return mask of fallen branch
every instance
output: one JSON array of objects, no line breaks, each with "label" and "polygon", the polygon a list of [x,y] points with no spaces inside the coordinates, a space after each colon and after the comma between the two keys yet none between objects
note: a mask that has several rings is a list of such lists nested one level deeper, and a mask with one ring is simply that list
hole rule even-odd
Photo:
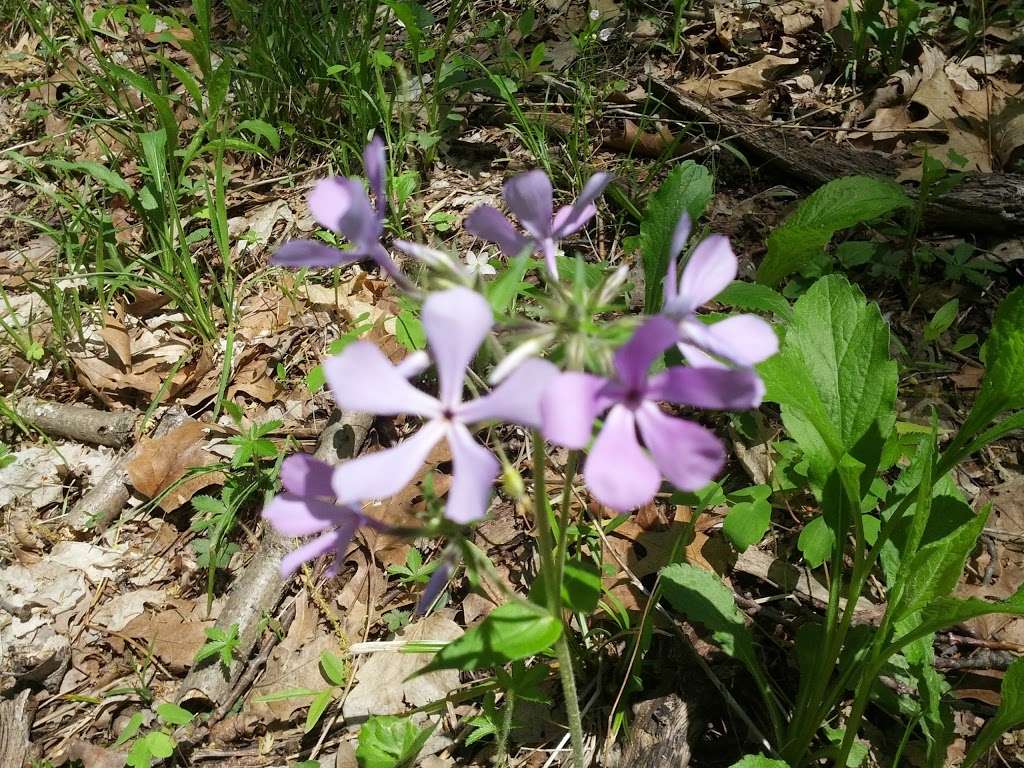
[{"label": "fallen branch", "polygon": [[30,727],[32,720],[29,701],[30,691],[26,689],[14,698],[0,701],[0,766],[15,768],[28,764],[31,756]]},{"label": "fallen branch", "polygon": [[14,406],[18,416],[46,435],[68,439],[88,444],[122,448],[132,440],[139,414],[129,410],[114,412],[102,411],[78,404],[66,404],[40,400],[30,397],[24,397]]}]

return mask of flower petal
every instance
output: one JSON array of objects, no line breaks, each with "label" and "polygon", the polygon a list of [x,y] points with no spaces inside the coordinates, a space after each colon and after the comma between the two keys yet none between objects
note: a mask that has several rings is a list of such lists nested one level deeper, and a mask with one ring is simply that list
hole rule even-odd
[{"label": "flower petal", "polygon": [[312,497],[326,497],[333,498],[333,491],[331,487],[331,478],[334,468],[308,454],[292,454],[283,461],[280,472],[281,481],[286,491],[297,496]]},{"label": "flower petal", "polygon": [[346,462],[335,468],[332,480],[332,488],[340,504],[349,504],[391,496],[408,484],[416,475],[432,449],[445,434],[446,428],[442,422],[429,421],[415,434],[390,449],[364,455]]},{"label": "flower petal", "polygon": [[590,440],[595,419],[605,405],[600,394],[609,384],[608,380],[591,374],[576,372],[565,372],[550,382],[541,400],[541,409],[544,437],[553,443],[574,449],[584,448]]},{"label": "flower petal", "polygon": [[401,413],[409,413],[427,417],[439,416],[440,406],[436,399],[414,387],[372,342],[359,341],[351,344],[338,355],[324,360],[323,367],[325,376],[335,400],[343,409],[366,412],[376,415],[395,415]]},{"label": "flower petal", "polygon": [[320,225],[335,232],[341,233],[359,249],[365,249],[378,239],[381,227],[380,218],[371,205],[365,190],[360,182],[355,178],[332,177],[318,181],[309,196],[309,206],[314,217]]},{"label": "flower petal", "polygon": [[654,463],[645,453],[638,442],[634,414],[626,407],[619,405],[611,409],[585,463],[584,470],[584,479],[594,498],[616,511],[623,512],[639,507],[653,499],[661,483],[661,475]]},{"label": "flower petal", "polygon": [[678,285],[677,268],[679,255],[685,246],[691,231],[691,222],[688,212],[684,211],[681,215],[674,229],[670,245],[668,270],[663,287],[665,302],[665,311],[672,315],[674,309],[674,305],[678,296]]},{"label": "flower petal", "polygon": [[758,316],[750,314],[742,314],[729,317],[711,324],[705,324],[695,320],[685,321],[681,326],[682,335],[686,340],[705,351],[739,366],[751,367],[774,355],[778,350],[779,345],[778,338],[771,325]]},{"label": "flower petal", "polygon": [[684,268],[680,282],[677,300],[688,313],[707,302],[727,287],[737,274],[738,263],[727,237],[720,235],[711,235],[697,246]]},{"label": "flower petal", "polygon": [[286,578],[293,573],[304,563],[315,559],[334,549],[340,537],[338,530],[333,530],[291,551],[282,558],[280,569],[281,575]]},{"label": "flower petal", "polygon": [[719,367],[693,367],[675,366],[653,377],[648,392],[650,400],[664,400],[679,404],[701,408],[731,410],[745,410],[759,406],[765,392],[763,382],[754,370],[748,368],[734,369]]},{"label": "flower petal", "polygon": [[558,249],[553,239],[549,238],[544,238],[538,243],[539,247],[542,252],[548,272],[553,278],[558,278],[558,268],[557,263]]},{"label": "flower petal", "polygon": [[689,364],[694,367],[711,368],[728,368],[729,366],[703,351],[698,347],[681,341],[677,346]]},{"label": "flower petal", "polygon": [[680,489],[686,491],[696,491],[708,484],[721,470],[725,461],[725,451],[720,441],[710,430],[693,422],[669,416],[652,403],[645,403],[636,412],[636,418],[641,434],[661,473]]},{"label": "flower petal", "polygon": [[366,256],[358,251],[344,251],[314,240],[292,240],[281,246],[270,259],[270,264],[292,268],[309,267],[331,267],[354,262]]},{"label": "flower petal", "polygon": [[631,338],[614,353],[614,365],[620,382],[628,389],[644,389],[648,371],[654,361],[667,349],[678,341],[679,336],[676,324],[665,316],[653,316],[637,329]]},{"label": "flower petal", "polygon": [[333,560],[325,572],[326,576],[332,577],[336,576],[344,562],[347,555],[349,546],[353,538],[356,531],[362,522],[361,517],[353,517],[351,521],[347,521],[338,527],[335,532],[334,549],[334,556]]},{"label": "flower petal", "polygon": [[374,136],[370,143],[365,147],[363,155],[365,172],[367,176],[370,189],[375,198],[375,208],[379,216],[383,216],[386,210],[387,202],[385,192],[384,178],[386,169],[385,144],[378,136]]},{"label": "flower petal", "polygon": [[487,395],[464,404],[457,410],[457,417],[464,422],[474,422],[495,419],[533,428],[540,428],[542,421],[541,400],[547,387],[559,373],[558,368],[550,362],[537,358],[531,358],[521,364]]},{"label": "flower petal", "polygon": [[262,515],[281,536],[304,536],[319,532],[337,525],[353,515],[353,511],[324,501],[299,497],[286,493],[277,495],[264,507]]},{"label": "flower petal", "polygon": [[446,561],[442,563],[435,569],[422,592],[415,608],[414,615],[421,616],[428,610],[447,583],[453,569],[451,563]]},{"label": "flower petal", "polygon": [[421,316],[431,353],[438,371],[440,400],[444,407],[454,409],[461,401],[467,368],[493,324],[493,315],[487,300],[477,293],[464,287],[455,287],[429,296],[424,303]]},{"label": "flower petal", "polygon": [[445,517],[459,524],[465,524],[481,518],[485,515],[492,490],[500,470],[499,462],[490,451],[476,441],[464,425],[455,422],[449,432],[449,440],[453,461],[452,483],[448,492]]},{"label": "flower petal", "polygon": [[464,228],[475,236],[497,244],[504,255],[511,257],[518,255],[526,248],[530,246],[532,241],[517,232],[511,222],[497,209],[488,205],[481,205],[474,209],[465,220]]},{"label": "flower petal", "polygon": [[532,170],[509,179],[503,186],[503,195],[509,207],[518,218],[526,230],[536,238],[541,239],[549,236],[552,224],[553,192],[551,183],[547,175],[542,170]]},{"label": "flower petal", "polygon": [[612,174],[600,172],[591,176],[586,183],[580,195],[572,205],[560,209],[552,225],[552,236],[556,239],[561,239],[576,232],[586,224],[596,213],[595,201],[603,192],[608,183],[612,180]]}]

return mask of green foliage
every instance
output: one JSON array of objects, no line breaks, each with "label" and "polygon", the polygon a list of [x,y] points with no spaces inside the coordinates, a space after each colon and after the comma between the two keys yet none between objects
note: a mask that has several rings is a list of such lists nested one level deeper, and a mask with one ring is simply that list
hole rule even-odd
[{"label": "green foliage", "polygon": [[1015,289],[1000,305],[996,312],[990,334],[984,345],[984,357],[986,364],[986,371],[979,394],[964,429],[971,427],[981,428],[997,415],[1006,411],[1024,408],[1024,387],[1020,386],[1024,378],[1024,286]]},{"label": "green foliage", "polygon": [[173,755],[176,748],[176,743],[173,737],[173,729],[189,724],[196,716],[176,704],[168,702],[157,706],[154,711],[162,727],[140,735],[142,725],[145,719],[143,712],[134,713],[113,746],[117,747],[132,742],[131,747],[125,759],[125,765],[131,768],[151,768],[155,761],[159,762]]},{"label": "green foliage", "polygon": [[1024,725],[1024,659],[1017,659],[1008,668],[1001,684],[1001,702],[995,716],[987,722],[961,764],[965,768],[971,768],[986,751],[995,745],[1000,736],[1006,732]]},{"label": "green foliage", "polygon": [[731,768],[790,768],[785,762],[767,757],[763,755],[748,755],[732,765]]},{"label": "green foliage", "polygon": [[772,286],[797,270],[812,274],[825,266],[825,249],[836,232],[880,217],[901,208],[909,207],[912,203],[899,186],[893,182],[864,176],[852,176],[834,180],[813,192],[785,222],[771,233],[767,241],[768,251],[757,272],[757,282]]},{"label": "green foliage", "polygon": [[422,555],[417,548],[412,547],[407,551],[404,565],[394,564],[387,567],[388,574],[398,576],[402,584],[426,584],[432,574],[442,562],[438,559],[425,563],[423,562]]},{"label": "green foliage", "polygon": [[706,168],[692,161],[685,161],[674,167],[661,185],[650,197],[640,225],[640,249],[645,281],[644,310],[654,313],[660,309],[663,299],[662,287],[668,266],[672,234],[682,213],[687,212],[695,224],[707,207],[713,193],[713,178]]},{"label": "green foliage", "polygon": [[359,732],[356,756],[361,768],[410,768],[432,733],[434,728],[419,728],[407,718],[392,716],[373,716],[368,719]]},{"label": "green foliage", "polygon": [[236,622],[226,631],[217,627],[211,627],[204,630],[208,641],[196,652],[194,663],[199,664],[209,658],[217,656],[220,664],[226,669],[230,667],[234,657],[239,640],[239,626]]},{"label": "green foliage", "polygon": [[771,487],[764,485],[747,488],[730,494],[730,501],[734,502],[730,508],[723,525],[723,531],[736,548],[741,552],[761,540],[770,526],[772,507],[768,500],[771,494]]}]

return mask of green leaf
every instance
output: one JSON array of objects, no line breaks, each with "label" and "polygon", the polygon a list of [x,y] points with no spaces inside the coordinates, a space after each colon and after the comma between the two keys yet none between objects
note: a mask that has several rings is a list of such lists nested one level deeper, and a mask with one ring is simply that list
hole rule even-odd
[{"label": "green leaf", "polygon": [[743,662],[756,676],[760,674],[760,665],[755,653],[753,639],[742,614],[736,605],[732,592],[717,575],[687,563],[676,563],[661,570],[661,581],[663,594],[675,610],[691,621],[704,625],[712,634],[714,642],[726,653]]},{"label": "green leaf", "polygon": [[424,329],[415,309],[411,306],[404,306],[397,317],[395,334],[398,341],[409,351],[415,351],[424,349],[426,344],[426,337]]},{"label": "green leaf", "polygon": [[137,734],[143,722],[144,716],[142,712],[135,712],[132,716],[127,724],[113,745],[113,747],[118,747],[130,740]]},{"label": "green leaf", "polygon": [[994,745],[1002,734],[1024,724],[1024,659],[1017,659],[1007,669],[1001,685],[1001,702],[994,717],[989,720],[978,736],[964,760],[961,764],[962,768],[969,768],[990,748]]},{"label": "green leaf", "polygon": [[595,610],[602,591],[600,573],[596,565],[592,561],[568,560],[565,564],[563,582],[561,586],[561,594],[563,603],[572,611],[588,614]]},{"label": "green leaf", "polygon": [[824,249],[836,232],[879,217],[895,210],[912,204],[899,185],[891,181],[863,176],[853,176],[834,180],[812,193],[786,221],[769,236],[767,253],[757,272],[757,282],[773,286],[790,274],[808,265],[821,264],[824,259]]},{"label": "green leaf", "polygon": [[333,692],[330,688],[319,693],[311,703],[307,712],[307,716],[304,727],[304,732],[308,733],[316,726],[326,709],[333,699]]},{"label": "green leaf", "polygon": [[89,161],[70,162],[61,160],[52,160],[48,163],[57,169],[72,171],[76,170],[85,172],[101,183],[113,192],[122,194],[130,200],[134,198],[135,194],[134,190],[122,176],[116,172],[97,162]]},{"label": "green leaf", "polygon": [[923,337],[925,342],[934,342],[945,332],[951,327],[956,318],[959,307],[958,299],[954,298],[947,302],[937,310],[935,314],[923,330]]},{"label": "green leaf", "polygon": [[238,126],[238,130],[247,130],[264,138],[272,146],[275,151],[280,149],[280,136],[277,130],[271,124],[259,119],[250,119],[242,121]]},{"label": "green leaf", "polygon": [[149,749],[145,739],[140,739],[133,744],[132,748],[126,758],[126,766],[130,766],[130,768],[150,768],[153,756]]},{"label": "green leaf", "polygon": [[320,663],[321,669],[326,679],[335,686],[340,686],[344,685],[348,677],[348,668],[346,663],[331,652],[324,650],[320,656]]},{"label": "green leaf", "polygon": [[760,541],[770,526],[771,520],[771,505],[766,501],[760,500],[738,502],[732,506],[724,520],[723,531],[737,549],[741,552]]},{"label": "green leaf", "polygon": [[559,637],[562,630],[560,622],[545,610],[531,603],[519,601],[503,604],[490,613],[481,623],[456,640],[445,646],[419,674],[441,669],[455,669],[469,671],[484,667],[495,667],[542,652],[551,646]]},{"label": "green leaf", "polygon": [[292,688],[257,697],[255,701],[259,703],[266,703],[313,696],[319,695],[320,691],[306,688]]},{"label": "green leaf", "polygon": [[897,365],[889,356],[889,329],[877,306],[866,301],[861,291],[841,276],[833,275],[818,280],[794,305],[794,317],[778,354],[758,366],[767,387],[766,399],[781,404],[783,423],[807,459],[812,477],[820,486],[846,453],[858,459],[857,445],[874,429],[883,440],[895,424],[895,401],[897,386]]},{"label": "green leaf", "polygon": [[798,547],[808,565],[812,568],[818,568],[829,556],[835,541],[835,535],[828,525],[823,515],[818,515],[803,527],[798,538]]},{"label": "green leaf", "polygon": [[696,222],[703,213],[713,194],[713,179],[707,168],[689,160],[674,167],[665,180],[649,199],[640,227],[641,257],[645,281],[645,311],[656,312],[660,309],[663,299],[662,286],[669,262],[672,235],[682,213],[687,211],[692,222]]},{"label": "green leaf", "polygon": [[527,255],[522,255],[511,260],[504,271],[494,280],[484,286],[485,294],[496,316],[503,317],[509,314],[514,306],[516,299],[527,285],[523,279],[531,264],[531,258]]},{"label": "green leaf", "polygon": [[984,358],[986,362],[986,371],[978,397],[963,429],[968,434],[980,430],[1001,412],[1024,408],[1024,388],[1020,385],[1024,377],[1024,286],[1020,286],[1010,293],[996,311],[991,332],[984,346]]},{"label": "green leaf", "polygon": [[175,703],[168,702],[156,706],[156,713],[160,720],[166,724],[176,726],[182,726],[192,721],[194,715]]},{"label": "green leaf", "polygon": [[368,719],[359,732],[356,756],[362,768],[405,768],[411,765],[432,733],[434,728],[421,729],[408,719],[395,716],[373,716]]},{"label": "green leaf", "polygon": [[733,764],[732,768],[790,768],[785,762],[767,757],[761,754],[757,755],[748,755],[744,757],[739,761]]},{"label": "green leaf", "polygon": [[909,562],[903,582],[902,598],[895,613],[896,617],[904,617],[919,610],[937,598],[947,596],[957,584],[967,558],[973,550],[988,517],[987,508],[972,519],[955,529],[951,534],[921,547]]},{"label": "green leaf", "polygon": [[153,731],[146,736],[143,740],[148,751],[156,758],[163,759],[171,756],[174,752],[175,744],[171,737],[161,731]]},{"label": "green leaf", "polygon": [[932,633],[979,616],[992,614],[1024,616],[1024,585],[1015,594],[1003,601],[990,602],[976,598],[939,597],[920,610],[920,621],[917,626],[904,632],[892,642],[891,648],[898,649],[920,636]]},{"label": "green leaf", "polygon": [[793,312],[789,302],[784,296],[768,286],[757,283],[734,281],[715,297],[716,302],[743,310],[768,312],[776,315],[787,322],[791,321],[793,317]]}]

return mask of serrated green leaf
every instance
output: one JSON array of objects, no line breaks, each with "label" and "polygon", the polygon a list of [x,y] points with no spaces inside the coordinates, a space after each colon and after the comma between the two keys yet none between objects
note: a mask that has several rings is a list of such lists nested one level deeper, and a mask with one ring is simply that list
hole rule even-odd
[{"label": "serrated green leaf", "polygon": [[157,706],[155,711],[160,720],[168,725],[181,726],[191,722],[194,717],[194,715],[175,703],[167,702]]},{"label": "serrated green leaf", "polygon": [[641,260],[645,279],[645,310],[652,313],[660,310],[663,299],[662,287],[669,263],[669,253],[673,232],[683,211],[689,214],[691,221],[696,222],[704,212],[712,196],[713,190],[713,179],[708,169],[692,161],[686,161],[673,168],[659,188],[650,196],[640,227]]},{"label": "serrated green leaf", "polygon": [[997,309],[990,334],[984,345],[984,358],[986,362],[986,372],[975,404],[964,426],[963,430],[978,431],[1001,412],[1024,408],[1024,386],[1020,386],[1024,378],[1024,286],[1020,286],[1010,293]]},{"label": "serrated green leaf", "polygon": [[433,727],[421,729],[408,719],[395,716],[371,716],[359,731],[356,755],[361,768],[406,768],[412,764],[433,731]]},{"label": "serrated green leaf", "polygon": [[724,652],[744,663],[753,674],[760,675],[760,665],[756,655],[752,636],[736,603],[731,589],[725,585],[717,575],[687,563],[678,563],[665,567],[661,572],[662,592],[674,609],[689,620],[703,625],[711,632],[713,640]]},{"label": "serrated green leaf", "polygon": [[818,280],[794,305],[794,317],[778,354],[758,366],[767,387],[766,399],[781,404],[783,423],[807,459],[812,477],[820,486],[846,453],[858,458],[857,444],[874,428],[884,441],[895,421],[895,401],[897,385],[897,366],[889,355],[889,329],[876,305],[868,303],[860,290],[837,274]]},{"label": "serrated green leaf", "polygon": [[994,717],[989,720],[978,736],[964,760],[961,764],[962,768],[969,768],[990,748],[994,745],[1003,733],[1024,725],[1024,659],[1017,659],[1008,668],[1001,684],[1001,702]]},{"label": "serrated green leaf", "polygon": [[748,311],[753,310],[772,313],[788,322],[792,320],[793,312],[790,303],[784,296],[768,286],[762,284],[740,281],[734,281],[715,297],[715,301],[725,305]]},{"label": "serrated green leaf", "polygon": [[811,194],[787,220],[769,236],[767,253],[757,272],[758,283],[774,285],[793,272],[814,264],[821,265],[824,259],[824,249],[836,232],[879,217],[894,210],[912,205],[911,201],[896,182],[864,176],[854,176],[837,179],[828,183]]},{"label": "serrated green leaf", "polygon": [[561,636],[561,623],[544,609],[531,603],[517,601],[504,604],[495,609],[478,625],[444,647],[427,666],[420,670],[420,674],[441,669],[455,669],[469,671],[483,667],[493,667],[540,653],[550,647]]},{"label": "serrated green leaf", "polygon": [[311,703],[308,710],[303,732],[308,733],[316,726],[326,709],[333,699],[333,692],[329,689],[318,694]]}]

